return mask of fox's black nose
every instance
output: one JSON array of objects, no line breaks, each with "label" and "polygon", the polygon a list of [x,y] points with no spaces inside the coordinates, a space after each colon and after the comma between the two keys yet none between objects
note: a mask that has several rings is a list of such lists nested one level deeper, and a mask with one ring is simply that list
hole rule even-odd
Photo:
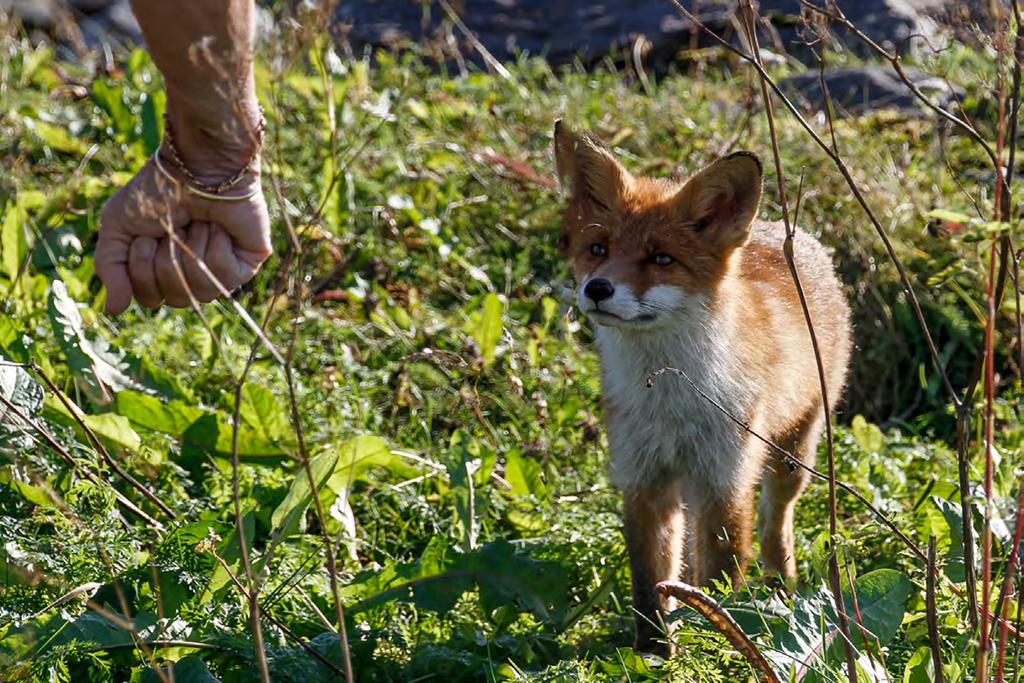
[{"label": "fox's black nose", "polygon": [[596,278],[591,280],[585,285],[584,294],[596,303],[600,302],[611,297],[614,293],[614,288],[611,282],[604,278]]}]

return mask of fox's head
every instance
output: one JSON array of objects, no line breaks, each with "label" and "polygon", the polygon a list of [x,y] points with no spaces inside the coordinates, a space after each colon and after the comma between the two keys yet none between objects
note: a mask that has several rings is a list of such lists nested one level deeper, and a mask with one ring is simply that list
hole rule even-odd
[{"label": "fox's head", "polygon": [[728,274],[731,254],[747,241],[761,199],[762,167],[756,155],[740,151],[713,163],[684,182],[634,176],[591,134],[576,135],[558,121],[555,125],[555,156],[560,182],[571,185],[572,199],[565,212],[560,241],[561,252],[571,260],[578,285],[577,300],[580,309],[598,324],[641,329],[661,327],[700,308]]}]

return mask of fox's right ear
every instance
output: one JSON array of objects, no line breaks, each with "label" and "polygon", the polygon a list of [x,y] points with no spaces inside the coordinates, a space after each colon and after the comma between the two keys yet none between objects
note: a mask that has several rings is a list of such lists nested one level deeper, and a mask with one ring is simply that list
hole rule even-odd
[{"label": "fox's right ear", "polygon": [[748,239],[752,224],[757,215],[762,193],[762,165],[757,156],[749,152],[736,152],[709,165],[690,179],[676,195],[674,202],[681,216],[693,225],[695,232],[702,235],[710,243],[724,249],[731,249],[742,245]]},{"label": "fox's right ear", "polygon": [[554,131],[554,151],[559,182],[563,189],[571,188],[573,198],[586,205],[606,211],[611,211],[618,205],[622,196],[632,181],[632,176],[597,138],[589,134],[576,136],[561,120],[556,120]]}]

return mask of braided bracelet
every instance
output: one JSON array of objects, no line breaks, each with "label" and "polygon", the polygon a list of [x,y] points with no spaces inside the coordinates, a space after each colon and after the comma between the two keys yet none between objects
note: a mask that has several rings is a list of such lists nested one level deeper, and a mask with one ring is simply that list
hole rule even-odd
[{"label": "braided bracelet", "polygon": [[[222,193],[234,186],[244,178],[258,155],[262,145],[266,121],[261,107],[259,120],[254,131],[256,142],[249,158],[235,175],[216,185],[206,183],[198,179],[183,162],[174,140],[173,130],[165,111],[164,118],[165,128],[164,137],[153,158],[160,173],[175,184],[182,185],[190,194],[214,201],[227,202],[235,202],[247,200],[259,193],[261,189],[258,185],[245,195],[235,196],[226,196]],[[186,180],[182,181],[171,174],[163,165],[160,155],[163,150]]]},{"label": "braided bracelet", "polygon": [[187,192],[196,196],[206,199],[219,202],[238,202],[247,200],[255,196],[262,191],[261,185],[257,185],[250,191],[244,195],[234,196],[228,196],[207,192],[182,181],[174,176],[164,167],[160,158],[160,147],[152,157],[158,170],[162,175],[174,184],[183,186]]}]

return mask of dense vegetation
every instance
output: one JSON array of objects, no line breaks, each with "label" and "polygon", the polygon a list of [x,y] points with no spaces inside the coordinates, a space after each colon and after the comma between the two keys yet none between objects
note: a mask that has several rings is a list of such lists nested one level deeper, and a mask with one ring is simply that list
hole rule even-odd
[{"label": "dense vegetation", "polygon": [[[258,681],[248,591],[257,586],[266,654],[273,681],[343,680],[334,598],[342,602],[356,680],[748,680],[756,674],[708,622],[687,611],[675,635],[682,652],[667,664],[633,654],[629,583],[615,492],[606,479],[596,360],[588,325],[571,310],[569,273],[555,251],[560,198],[551,177],[550,134],[555,116],[599,133],[637,173],[686,172],[731,149],[746,148],[772,158],[756,75],[738,61],[720,58],[640,81],[608,64],[555,72],[538,59],[510,65],[510,77],[432,68],[416,58],[339,59],[324,36],[287,24],[278,39],[260,47],[259,88],[269,123],[264,169],[277,243],[277,254],[235,300],[194,311],[132,309],[117,319],[105,317],[92,257],[101,205],[157,147],[164,99],[158,73],[141,49],[117,60],[112,70],[61,60],[8,25],[0,38],[0,640],[0,680]],[[934,537],[938,550],[937,617],[947,681],[973,680],[976,634],[963,590],[966,573],[953,411],[892,264],[841,175],[789,114],[778,113],[778,134],[791,196],[803,176],[800,224],[832,246],[855,312],[858,348],[835,439],[837,473],[923,550]],[[977,142],[935,121],[878,113],[834,122],[836,144],[907,267],[944,363],[957,389],[969,382],[984,334],[989,245],[1008,225],[990,223],[995,175]],[[827,484],[817,481],[799,503],[797,531],[801,585],[788,592],[764,578],[757,566],[724,604],[780,672],[844,681],[844,651],[825,578],[830,553],[837,552],[848,603],[860,616],[852,641],[866,680],[933,680],[925,604],[926,564],[854,497],[839,492],[839,535],[829,541]],[[1012,283],[997,324],[996,458],[991,514],[996,597],[1009,553],[1023,443]],[[986,140],[996,136],[995,52],[954,46],[921,65],[968,88],[963,105]],[[968,435],[975,527],[982,526],[981,391]],[[763,216],[780,217],[773,167],[769,162]],[[285,362],[257,337],[239,310],[247,311]],[[1006,672],[1017,674],[1017,643],[1012,640]],[[826,119],[811,122],[827,137]]]}]

